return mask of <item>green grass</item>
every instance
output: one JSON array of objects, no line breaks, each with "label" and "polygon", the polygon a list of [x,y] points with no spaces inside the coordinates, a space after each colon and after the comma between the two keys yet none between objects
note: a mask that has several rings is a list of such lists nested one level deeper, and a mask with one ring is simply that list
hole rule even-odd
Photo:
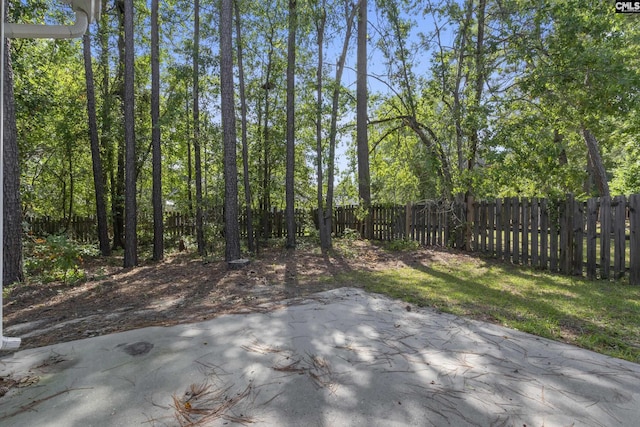
[{"label": "green grass", "polygon": [[604,354],[640,363],[640,287],[632,287],[624,282],[594,281],[578,278],[561,276],[476,258],[456,257],[454,261],[437,261],[378,272],[355,271],[343,274],[338,280],[360,283],[367,290],[384,294],[423,306],[433,307],[444,312],[492,322],[547,338],[567,342]]}]

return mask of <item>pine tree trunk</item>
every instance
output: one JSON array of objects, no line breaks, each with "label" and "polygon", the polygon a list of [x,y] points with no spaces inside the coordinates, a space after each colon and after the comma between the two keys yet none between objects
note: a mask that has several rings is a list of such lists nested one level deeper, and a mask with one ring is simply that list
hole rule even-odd
[{"label": "pine tree trunk", "polygon": [[295,177],[295,68],[297,17],[296,0],[289,0],[289,16],[287,66],[286,78],[287,82],[287,92],[286,111],[287,115],[286,128],[286,176],[285,180],[286,194],[286,206],[285,217],[287,233],[286,248],[295,248],[296,244],[295,201],[294,185]]},{"label": "pine tree trunk", "polygon": [[158,16],[159,0],[152,0],[151,7],[151,69],[152,79],[151,102],[152,138],[152,194],[153,216],[153,259],[156,261],[162,260],[164,256],[164,229],[163,216],[162,183],[161,146],[160,119],[160,80],[159,57],[159,29]]},{"label": "pine tree trunk", "polygon": [[232,261],[240,258],[240,242],[238,218],[238,197],[237,180],[235,110],[234,96],[233,55],[232,36],[233,0],[222,0],[221,4],[220,29],[220,80],[222,125],[224,150],[225,208],[224,214],[225,218],[225,236],[226,240],[225,257],[226,261]]},{"label": "pine tree trunk", "polygon": [[133,23],[134,13],[133,0],[124,0],[124,34],[125,50],[124,73],[124,129],[125,151],[125,237],[124,268],[137,266],[137,232],[136,169],[137,165],[136,160],[135,124],[134,93],[134,27]]},{"label": "pine tree trunk", "polygon": [[237,49],[238,73],[241,116],[241,131],[242,147],[243,169],[243,176],[247,224],[247,240],[249,252],[253,253],[255,250],[252,212],[252,200],[249,175],[248,143],[247,138],[247,112],[245,88],[243,61],[241,30],[241,21],[238,1],[234,0],[235,19],[237,42],[236,41]]},{"label": "pine tree trunk", "polygon": [[83,50],[86,82],[88,122],[93,172],[93,177],[96,201],[97,230],[101,255],[106,256],[110,255],[111,251],[108,233],[107,210],[106,212],[105,196],[104,179],[97,126],[97,117],[95,101],[95,92],[91,53],[91,44],[89,32],[83,36]]},{"label": "pine tree trunk", "polygon": [[329,239],[330,231],[326,227],[323,191],[323,149],[322,145],[323,139],[322,131],[323,107],[323,48],[326,18],[325,0],[323,0],[316,25],[317,31],[317,36],[318,58],[316,74],[316,89],[317,93],[316,108],[316,146],[317,180],[317,207],[318,225],[321,249],[324,251],[328,250],[330,245]]},{"label": "pine tree trunk", "polygon": [[194,30],[193,65],[193,138],[194,158],[195,178],[196,200],[196,238],[199,255],[204,255],[205,251],[205,243],[203,221],[202,173],[201,149],[200,140],[199,105],[199,65],[200,21],[199,17],[200,7],[199,0],[195,0],[194,7]]},{"label": "pine tree trunk", "polygon": [[3,224],[4,229],[3,240],[3,259],[4,265],[2,277],[3,284],[7,285],[24,279],[23,268],[22,235],[22,217],[20,191],[20,181],[19,160],[13,86],[13,72],[10,57],[10,44],[9,39],[5,39],[4,59],[5,63],[4,78],[4,141],[3,154],[4,158],[3,207]]},{"label": "pine tree trunk", "polygon": [[359,5],[357,48],[357,73],[356,96],[357,109],[356,114],[357,150],[358,172],[358,185],[360,202],[363,208],[367,213],[363,225],[364,225],[362,233],[363,237],[368,239],[372,237],[372,220],[369,210],[371,204],[369,160],[368,131],[367,127],[368,121],[368,114],[367,105],[368,99],[367,76],[367,0],[360,0]]},{"label": "pine tree trunk", "polygon": [[[113,225],[113,249],[121,248],[125,247],[124,240],[125,194],[125,150],[123,137],[119,136],[113,147],[111,158],[115,157],[116,164],[110,169],[111,193],[111,198]],[[116,8],[118,16],[118,59],[117,76],[115,80],[118,83],[117,92],[120,98],[121,112],[124,112],[124,80],[125,46],[124,33],[125,21],[124,16],[125,10],[124,0],[116,0]],[[114,135],[118,134],[123,135],[125,132],[119,129],[118,132],[113,132]],[[108,40],[102,48],[108,50]],[[103,72],[108,73],[108,68]]]}]

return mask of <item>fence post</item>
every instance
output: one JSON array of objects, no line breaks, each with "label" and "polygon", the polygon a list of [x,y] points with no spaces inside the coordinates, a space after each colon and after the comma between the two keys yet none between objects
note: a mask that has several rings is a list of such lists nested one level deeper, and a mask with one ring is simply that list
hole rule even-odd
[{"label": "fence post", "polygon": [[640,285],[640,194],[635,194],[630,196],[629,201],[630,240],[630,275],[629,280],[631,285]]}]

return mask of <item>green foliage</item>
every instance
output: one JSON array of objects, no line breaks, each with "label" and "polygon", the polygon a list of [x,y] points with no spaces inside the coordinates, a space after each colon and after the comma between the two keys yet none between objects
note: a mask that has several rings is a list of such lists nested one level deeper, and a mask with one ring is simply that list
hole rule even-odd
[{"label": "green foliage", "polygon": [[30,238],[27,242],[25,249],[26,254],[25,259],[25,264],[26,274],[31,277],[44,282],[58,281],[69,282],[75,282],[84,278],[84,273],[80,268],[85,258],[97,256],[100,252],[95,245],[86,245],[80,244],[70,239],[64,235],[50,235],[46,239],[38,238]]},{"label": "green foliage", "polygon": [[620,159],[614,170],[614,178],[611,183],[612,194],[623,194],[627,195],[640,193],[640,148],[635,140],[629,142],[623,146],[617,154]]},{"label": "green foliage", "polygon": [[[637,143],[640,94],[640,25],[596,0],[486,1],[483,49],[478,50],[479,2],[445,0],[438,2],[375,2],[377,22],[370,29],[370,45],[377,56],[370,62],[370,106],[369,143],[372,203],[397,204],[452,196],[469,191],[477,197],[556,196],[570,191],[579,197],[590,194],[587,152],[579,130],[583,124],[597,137],[613,193],[640,193],[640,151]],[[95,205],[86,118],[86,100],[80,44],[76,41],[12,40],[23,209],[27,214],[92,215]],[[240,2],[248,120],[249,176],[254,208],[284,207],[285,145],[286,3]],[[161,5],[161,114],[163,199],[176,211],[189,212],[195,198],[193,135],[192,10],[186,2],[167,1]],[[344,36],[344,19],[352,3],[337,0],[324,3],[299,5],[298,64],[296,72],[296,145],[295,190],[297,208],[317,205],[315,174],[316,76],[317,49],[314,26],[320,7],[327,7],[323,104],[320,108],[323,190],[327,189],[328,133],[337,49]],[[99,129],[108,205],[118,201],[118,158],[123,132],[119,93],[117,8],[108,8],[97,33],[92,35]],[[222,205],[224,195],[221,132],[217,121],[219,92],[216,9],[206,6],[201,24],[200,69],[200,141],[202,148],[204,209]],[[136,2],[136,123],[139,214],[151,214],[151,175],[149,97],[148,9],[144,3]],[[358,188],[354,147],[354,102],[349,70],[338,103],[338,142],[335,205],[358,205]],[[69,8],[29,2],[11,7],[11,22],[70,18]],[[221,230],[206,230],[211,252],[216,250]],[[346,71],[354,67],[355,48],[347,53]],[[151,242],[151,230],[140,230],[140,244]],[[477,94],[477,79],[482,80],[482,94]],[[241,195],[244,177],[238,176]],[[104,46],[97,36],[106,35]]]},{"label": "green foliage", "polygon": [[333,248],[340,256],[351,259],[359,256],[358,246],[357,248],[358,243],[361,239],[360,233],[356,230],[348,228],[343,231],[342,236],[333,239]]}]

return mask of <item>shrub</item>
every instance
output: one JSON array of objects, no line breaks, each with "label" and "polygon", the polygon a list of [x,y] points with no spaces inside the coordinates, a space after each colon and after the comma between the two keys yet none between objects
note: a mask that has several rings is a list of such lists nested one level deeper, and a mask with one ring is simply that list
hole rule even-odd
[{"label": "shrub", "polygon": [[60,280],[66,283],[69,281],[76,281],[84,278],[84,271],[79,270],[84,258],[97,255],[99,252],[95,245],[84,245],[76,242],[64,235],[51,235],[45,238],[30,238],[26,245],[25,268],[27,275],[32,277],[36,277],[45,282]]}]

